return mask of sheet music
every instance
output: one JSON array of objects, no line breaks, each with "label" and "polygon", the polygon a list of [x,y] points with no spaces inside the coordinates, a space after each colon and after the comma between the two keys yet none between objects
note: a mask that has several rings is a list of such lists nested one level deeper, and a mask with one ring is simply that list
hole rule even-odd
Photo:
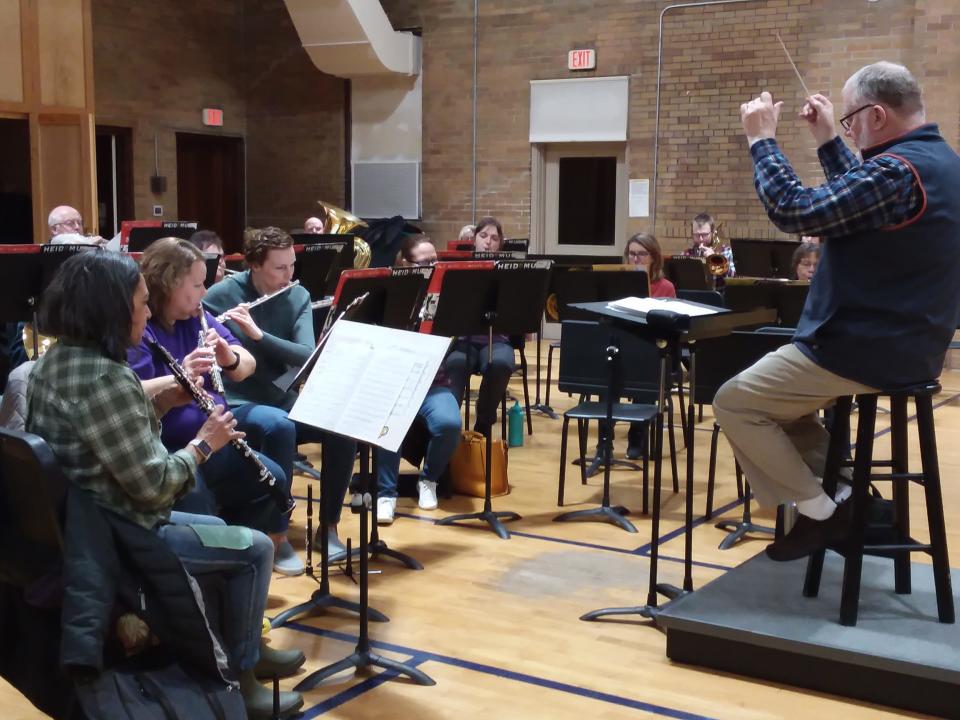
[{"label": "sheet music", "polygon": [[392,450],[398,450],[425,397],[449,346],[449,338],[432,336],[340,320],[335,326],[297,401],[290,412],[291,419]]},{"label": "sheet music", "polygon": [[608,308],[625,311],[646,313],[652,310],[664,310],[691,317],[716,314],[718,310],[714,308],[708,308],[678,300],[648,297],[644,298],[628,297],[619,300],[608,302]]}]

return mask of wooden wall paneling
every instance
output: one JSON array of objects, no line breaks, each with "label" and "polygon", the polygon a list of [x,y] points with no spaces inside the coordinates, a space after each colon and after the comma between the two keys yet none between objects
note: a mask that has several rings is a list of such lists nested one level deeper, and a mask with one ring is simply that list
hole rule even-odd
[{"label": "wooden wall paneling", "polygon": [[20,2],[8,2],[0,3],[0,100],[21,103],[24,98]]},{"label": "wooden wall paneling", "polygon": [[85,72],[87,65],[85,57],[84,20],[84,0],[44,0],[38,4],[38,28],[40,55],[40,91],[41,101],[44,105],[82,108],[86,108],[86,97]]},{"label": "wooden wall paneling", "polygon": [[[85,188],[85,179],[88,186],[85,164],[89,166],[89,138],[85,135],[81,116],[54,116],[40,115],[37,124],[39,140],[39,194],[34,196],[35,215],[40,213],[44,232],[37,237],[45,239],[46,216],[54,206],[64,204],[81,209],[85,222],[90,223],[90,214],[84,212],[87,206],[85,199],[90,191]],[[84,152],[85,139],[88,147]]]}]

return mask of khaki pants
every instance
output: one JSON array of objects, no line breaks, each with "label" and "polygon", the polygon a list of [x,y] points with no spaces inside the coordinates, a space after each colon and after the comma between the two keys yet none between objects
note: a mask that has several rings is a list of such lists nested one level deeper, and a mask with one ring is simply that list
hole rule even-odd
[{"label": "khaki pants", "polygon": [[733,450],[759,503],[765,506],[774,506],[791,501],[812,499],[819,494],[829,436],[816,414],[818,410],[831,404],[840,396],[875,391],[869,387],[833,374],[810,360],[792,343],[769,354],[724,384],[713,399],[715,415]]}]

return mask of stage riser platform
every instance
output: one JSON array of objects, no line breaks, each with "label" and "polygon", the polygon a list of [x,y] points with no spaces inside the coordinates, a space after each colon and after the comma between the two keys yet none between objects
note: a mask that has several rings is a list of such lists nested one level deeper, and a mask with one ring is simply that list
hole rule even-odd
[{"label": "stage riser platform", "polygon": [[[913,592],[907,596],[894,593],[892,561],[865,557],[858,626],[845,628],[838,623],[843,558],[828,552],[819,598],[804,598],[801,592],[806,562],[774,563],[761,554],[665,609],[657,619],[667,633],[667,655],[671,660],[941,717],[960,718],[960,625],[937,623],[936,602],[930,565],[913,564]],[[960,573],[954,570],[954,584]]]}]

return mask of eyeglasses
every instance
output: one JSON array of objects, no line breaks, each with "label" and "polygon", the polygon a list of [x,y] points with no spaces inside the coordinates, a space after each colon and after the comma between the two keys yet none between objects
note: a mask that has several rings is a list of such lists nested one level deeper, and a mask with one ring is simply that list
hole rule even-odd
[{"label": "eyeglasses", "polygon": [[54,224],[53,227],[64,227],[78,229],[82,229],[82,220],[79,218],[72,218]]},{"label": "eyeglasses", "polygon": [[845,130],[849,131],[851,127],[850,118],[864,110],[870,108],[874,107],[875,104],[871,103],[871,104],[864,105],[854,110],[841,118],[839,121],[841,125]]},{"label": "eyeglasses", "polygon": [[628,258],[640,258],[649,257],[650,253],[646,250],[634,251],[632,250],[628,252]]}]

